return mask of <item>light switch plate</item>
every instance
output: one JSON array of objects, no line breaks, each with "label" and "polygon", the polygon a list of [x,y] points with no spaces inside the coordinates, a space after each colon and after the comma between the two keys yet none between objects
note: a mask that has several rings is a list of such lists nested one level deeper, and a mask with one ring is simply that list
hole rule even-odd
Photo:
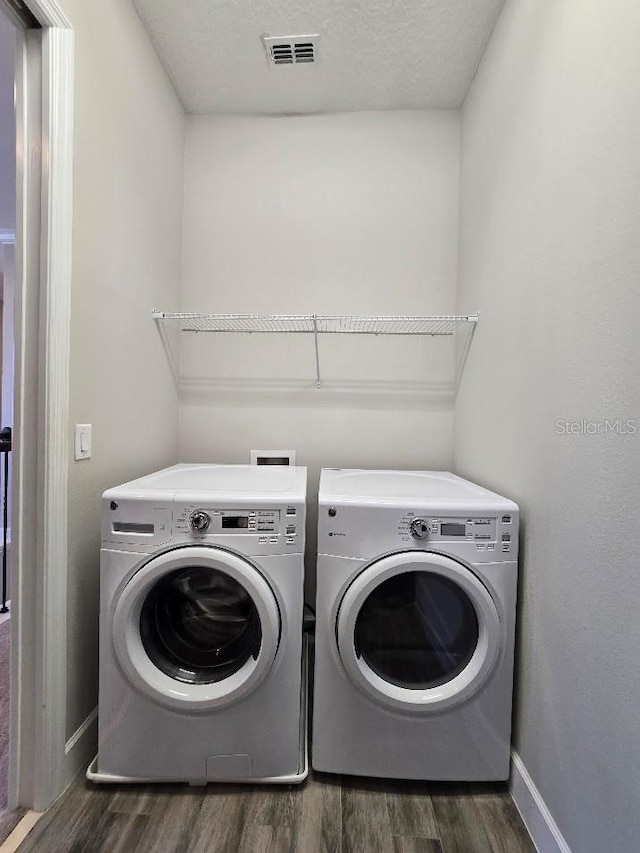
[{"label": "light switch plate", "polygon": [[75,431],[74,439],[75,459],[76,461],[90,458],[92,450],[92,424],[75,424]]}]

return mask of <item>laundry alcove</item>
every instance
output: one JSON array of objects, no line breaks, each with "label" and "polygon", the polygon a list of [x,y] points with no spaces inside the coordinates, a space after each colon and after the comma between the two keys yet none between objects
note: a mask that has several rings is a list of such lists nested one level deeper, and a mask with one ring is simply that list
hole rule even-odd
[{"label": "laundry alcove", "polygon": [[[640,831],[632,796],[640,785],[635,718],[627,712],[640,693],[635,653],[638,646],[635,519],[638,496],[639,353],[637,339],[639,251],[638,99],[640,10],[630,2],[443,0],[398,4],[242,5],[196,2],[185,7],[166,0],[118,0],[97,11],[79,0],[62,0],[77,36],[70,423],[94,423],[95,456],[69,466],[67,732],[69,742],[92,716],[96,698],[98,496],[104,488],[178,461],[246,462],[254,447],[293,447],[314,478],[321,466],[453,470],[517,500],[524,518],[513,795],[550,850],[634,850]],[[317,389],[313,335],[186,334],[150,317],[152,307],[166,313],[320,316],[480,316],[455,396],[452,387],[457,355],[452,340],[419,336],[327,335],[320,340],[322,388]],[[317,65],[269,69],[264,35],[317,35]],[[172,35],[188,48],[170,65]],[[589,435],[581,424],[615,424]],[[308,548],[315,548],[312,506]],[[210,34],[223,38],[217,51],[207,41]]]}]

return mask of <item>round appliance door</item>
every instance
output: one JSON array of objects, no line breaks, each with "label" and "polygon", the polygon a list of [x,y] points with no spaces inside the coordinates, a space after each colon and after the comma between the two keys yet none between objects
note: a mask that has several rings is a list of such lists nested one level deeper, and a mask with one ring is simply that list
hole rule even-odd
[{"label": "round appliance door", "polygon": [[113,622],[113,640],[117,657],[128,678],[135,688],[165,706],[187,710],[204,710],[224,706],[245,696],[258,686],[270,669],[277,652],[281,628],[279,608],[272,589],[255,566],[241,556],[216,547],[190,546],[162,553],[143,564],[124,587],[116,605]]},{"label": "round appliance door", "polygon": [[471,570],[447,556],[418,551],[398,553],[377,560],[362,571],[346,590],[339,607],[337,619],[337,638],[339,653],[346,671],[353,681],[374,698],[386,705],[408,711],[440,711],[464,701],[479,689],[491,673],[499,656],[501,644],[501,627],[498,611],[490,593]]}]

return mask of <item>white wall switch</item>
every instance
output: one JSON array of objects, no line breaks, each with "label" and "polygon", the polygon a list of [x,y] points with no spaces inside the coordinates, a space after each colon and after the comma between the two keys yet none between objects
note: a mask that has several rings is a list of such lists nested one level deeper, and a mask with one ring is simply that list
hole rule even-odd
[{"label": "white wall switch", "polygon": [[295,466],[296,462],[296,450],[251,450],[251,465],[272,465]]},{"label": "white wall switch", "polygon": [[75,449],[75,460],[87,459],[91,457],[92,445],[92,424],[75,424],[75,439],[74,443]]}]

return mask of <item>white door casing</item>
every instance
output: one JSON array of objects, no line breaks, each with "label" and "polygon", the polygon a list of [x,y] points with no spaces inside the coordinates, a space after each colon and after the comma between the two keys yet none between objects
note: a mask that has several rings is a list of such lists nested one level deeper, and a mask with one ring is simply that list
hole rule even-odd
[{"label": "white door casing", "polygon": [[42,810],[59,795],[77,769],[66,749],[66,654],[68,427],[72,221],[74,38],[72,27],[55,0],[27,0],[27,5],[44,29],[26,31],[19,45],[16,78],[17,162],[16,256],[16,373],[14,419],[13,547],[15,567],[12,580],[13,617],[11,755],[8,806],[23,805]]},{"label": "white door casing", "polygon": [[[383,705],[407,712],[428,713],[443,711],[461,703],[477,692],[491,675],[500,654],[503,634],[498,610],[488,590],[470,569],[450,557],[423,551],[413,551],[393,554],[379,559],[363,569],[349,585],[342,598],[336,618],[336,633],[339,654],[348,677],[371,698]],[[421,689],[415,689],[395,684],[376,673],[367,663],[364,656],[357,653],[354,637],[359,614],[366,600],[384,582],[399,575],[416,572],[441,577],[451,582],[471,602],[477,619],[478,635],[476,647],[463,670],[445,683]]]}]

